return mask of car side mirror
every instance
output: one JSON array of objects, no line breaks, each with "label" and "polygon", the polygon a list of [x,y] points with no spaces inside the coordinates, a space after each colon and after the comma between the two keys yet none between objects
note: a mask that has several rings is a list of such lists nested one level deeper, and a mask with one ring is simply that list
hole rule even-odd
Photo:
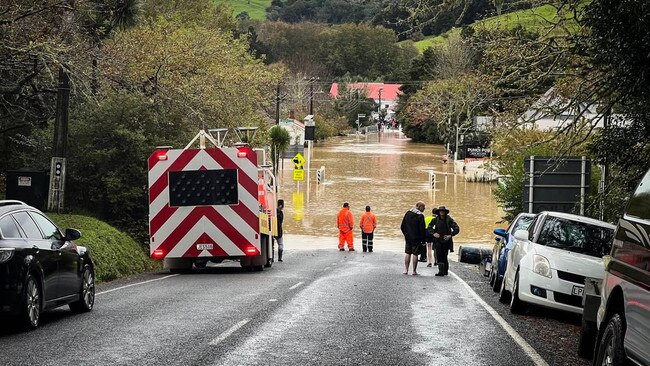
[{"label": "car side mirror", "polygon": [[529,234],[527,230],[517,230],[514,235],[515,239],[519,240],[524,241],[528,240]]},{"label": "car side mirror", "polygon": [[496,228],[498,229],[494,229],[494,231],[493,231],[495,235],[505,238],[507,238],[508,235],[506,230],[502,228]]},{"label": "car side mirror", "polygon": [[78,239],[82,236],[81,235],[80,231],[76,229],[69,228],[65,230],[65,239],[68,241],[73,241]]}]

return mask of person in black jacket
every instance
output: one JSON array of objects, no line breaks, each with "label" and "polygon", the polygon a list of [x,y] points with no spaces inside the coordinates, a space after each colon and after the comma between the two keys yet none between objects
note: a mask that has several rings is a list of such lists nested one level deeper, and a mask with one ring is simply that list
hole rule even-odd
[{"label": "person in black jacket", "polygon": [[440,206],[436,211],[436,215],[427,227],[433,229],[434,247],[438,264],[439,270],[435,276],[444,276],[448,275],[449,264],[448,261],[448,253],[453,251],[453,236],[457,235],[460,231],[458,224],[449,215],[449,210],[444,206]]},{"label": "person in black jacket", "polygon": [[401,230],[405,238],[405,270],[404,274],[408,275],[409,265],[412,260],[413,266],[413,275],[418,275],[417,270],[419,248],[424,244],[426,232],[423,213],[425,209],[425,203],[421,201],[416,203],[415,207],[405,213],[401,226]]},{"label": "person in black jacket", "polygon": [[278,245],[278,261],[281,262],[283,261],[282,258],[284,246],[283,243],[283,232],[282,228],[283,222],[283,214],[284,200],[280,199],[277,202],[277,213],[276,211],[277,219],[277,235],[275,238]]}]

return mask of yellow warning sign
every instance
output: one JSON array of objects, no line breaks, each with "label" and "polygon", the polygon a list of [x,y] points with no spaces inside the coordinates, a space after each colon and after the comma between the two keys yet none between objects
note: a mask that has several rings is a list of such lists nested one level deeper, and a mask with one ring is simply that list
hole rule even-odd
[{"label": "yellow warning sign", "polygon": [[302,170],[303,168],[303,166],[306,160],[305,159],[301,153],[297,153],[292,160],[293,164],[294,162],[295,169],[299,169]]},{"label": "yellow warning sign", "polygon": [[294,169],[293,172],[293,180],[296,181],[304,181],[305,177],[305,174],[303,169]]}]

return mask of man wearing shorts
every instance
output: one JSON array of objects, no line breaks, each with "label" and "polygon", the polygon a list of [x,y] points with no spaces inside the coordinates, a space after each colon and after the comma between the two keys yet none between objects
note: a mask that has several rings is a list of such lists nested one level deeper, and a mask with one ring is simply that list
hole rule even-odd
[{"label": "man wearing shorts", "polygon": [[409,265],[412,260],[413,266],[413,275],[418,275],[417,271],[418,255],[421,245],[424,244],[426,233],[423,213],[425,209],[425,204],[421,201],[416,203],[415,207],[406,212],[401,225],[401,230],[405,238],[405,269],[404,274],[408,275]]}]

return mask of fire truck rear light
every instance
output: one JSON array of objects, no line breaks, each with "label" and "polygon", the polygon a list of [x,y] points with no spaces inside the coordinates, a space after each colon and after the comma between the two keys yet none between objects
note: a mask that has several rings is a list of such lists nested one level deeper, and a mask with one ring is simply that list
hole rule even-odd
[{"label": "fire truck rear light", "polygon": [[253,247],[247,247],[245,251],[246,255],[257,255],[258,253],[258,252],[257,248]]},{"label": "fire truck rear light", "polygon": [[168,158],[167,153],[165,152],[158,152],[156,155],[159,161],[166,161]]},{"label": "fire truck rear light", "polygon": [[154,250],[151,256],[154,259],[162,259],[164,257],[164,253],[163,250],[159,249],[155,249],[157,250]]},{"label": "fire truck rear light", "polygon": [[237,153],[237,157],[240,158],[246,158],[247,156],[247,152],[245,151],[238,151]]}]

